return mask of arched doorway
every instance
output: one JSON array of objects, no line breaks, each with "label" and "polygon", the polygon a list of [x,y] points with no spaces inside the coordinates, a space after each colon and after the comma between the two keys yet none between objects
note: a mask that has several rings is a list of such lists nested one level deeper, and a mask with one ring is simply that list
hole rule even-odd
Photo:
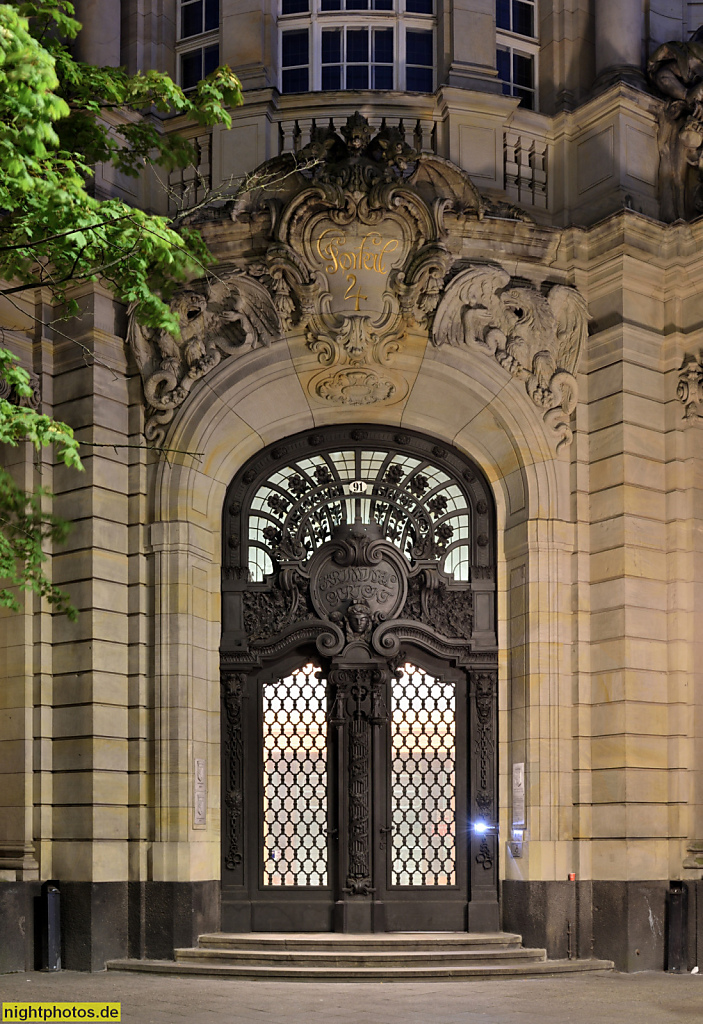
[{"label": "arched doorway", "polygon": [[495,517],[491,493],[479,469],[458,452],[419,434],[365,425],[328,428],[296,436],[256,455],[227,489],[223,526],[222,637],[223,765],[222,928],[231,931],[497,930],[497,649],[495,619]]}]

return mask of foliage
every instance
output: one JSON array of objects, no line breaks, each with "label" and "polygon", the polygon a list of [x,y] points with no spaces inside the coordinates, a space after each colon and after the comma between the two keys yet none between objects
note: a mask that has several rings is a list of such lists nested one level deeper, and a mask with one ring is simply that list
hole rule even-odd
[{"label": "foliage", "polygon": [[[210,259],[201,237],[193,230],[174,231],[166,218],[150,215],[117,199],[100,200],[88,194],[93,163],[109,162],[120,172],[137,176],[146,160],[168,167],[187,164],[193,157],[192,145],[177,135],[165,135],[152,111],[186,115],[201,125],[232,124],[227,106],[242,102],[239,81],[227,67],[219,68],[188,97],[167,75],[153,71],[130,76],[120,69],[94,67],[74,61],[64,41],[75,37],[79,28],[68,0],[45,0],[35,3],[0,4],[0,279],[9,283],[0,290],[7,297],[44,285],[57,301],[65,301],[67,289],[80,281],[101,279],[123,303],[137,303],[138,317],[145,325],[178,332],[178,321],[166,303],[178,283],[199,272]],[[148,116],[137,116],[148,107]]]},{"label": "foliage", "polygon": [[[175,133],[164,134],[162,114],[178,114],[200,125],[232,124],[227,108],[241,103],[240,84],[229,68],[221,67],[187,96],[168,76],[151,70],[132,76],[117,68],[98,68],[75,61],[68,47],[80,29],[69,0],[40,0],[0,4],[0,296],[10,303],[41,286],[69,317],[79,310],[68,291],[81,282],[101,280],[121,302],[132,303],[142,324],[178,334],[178,322],[167,303],[179,283],[201,272],[210,257],[200,235],[189,229],[174,230],[167,218],[150,215],[117,199],[99,200],[90,192],[94,163],[107,163],[123,174],[138,176],[147,162],[170,168],[193,162],[193,145]],[[59,610],[74,615],[66,596],[54,587],[42,572],[42,542],[63,540],[67,526],[42,510],[49,497],[42,489],[27,495],[4,471],[0,471],[0,577],[11,585],[41,593]],[[12,386],[17,403],[0,398],[0,441],[13,445],[28,441],[38,450],[52,442],[62,463],[81,469],[78,446],[69,428],[18,404],[29,393],[28,377],[4,348],[0,352],[0,380]],[[0,606],[19,607],[8,588],[0,590]]]},{"label": "foliage", "polygon": [[[52,497],[43,487],[30,494],[18,486],[7,471],[0,469],[0,578],[9,585],[0,589],[0,605],[19,611],[19,602],[9,587],[33,591],[47,598],[57,611],[64,612],[74,620],[77,614],[66,595],[47,578],[43,570],[44,546],[47,541],[59,543],[65,539],[69,525],[43,509],[44,500]],[[19,407],[4,398],[0,398],[0,441],[15,446],[21,441],[28,441],[38,450],[51,443],[56,446],[58,458],[67,465],[82,470],[77,443],[69,426],[27,408]],[[17,365],[13,356],[8,350],[0,349],[0,377],[9,384],[18,400],[32,395],[28,373]]]}]

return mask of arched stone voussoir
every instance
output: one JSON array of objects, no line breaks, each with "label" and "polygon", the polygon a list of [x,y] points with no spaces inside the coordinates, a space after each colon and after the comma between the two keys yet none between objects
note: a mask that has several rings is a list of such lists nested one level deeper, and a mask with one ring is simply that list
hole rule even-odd
[{"label": "arched stone voussoir", "polygon": [[427,357],[404,412],[402,425],[445,438],[478,461],[493,486],[499,507],[503,504],[505,524],[514,516],[568,516],[568,507],[563,501],[564,486],[558,482],[563,478],[568,482],[569,451],[556,455],[551,433],[544,424],[540,414],[512,380],[499,387],[500,366],[477,366],[475,360],[467,361],[463,352],[447,349]]}]

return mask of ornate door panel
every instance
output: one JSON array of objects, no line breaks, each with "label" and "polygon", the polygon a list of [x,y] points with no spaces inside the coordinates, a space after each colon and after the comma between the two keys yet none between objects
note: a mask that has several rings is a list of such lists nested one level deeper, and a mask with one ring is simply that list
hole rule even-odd
[{"label": "ornate door panel", "polygon": [[467,844],[461,840],[468,834],[466,735],[466,673],[443,666],[429,667],[426,657],[417,657],[398,666],[396,675],[390,682],[388,764],[383,774],[387,780],[385,791],[386,822],[379,838],[379,852],[383,865],[380,894],[384,904],[387,930],[417,929],[419,918],[425,930],[462,930],[466,928],[467,902]]},{"label": "ornate door panel", "polygon": [[460,456],[422,439],[379,429],[338,428],[323,434],[293,438],[282,448],[258,456],[233,483],[227,497],[223,581],[223,927],[229,930],[491,930],[498,927],[495,771],[496,735],[493,534],[490,494],[479,473]]}]

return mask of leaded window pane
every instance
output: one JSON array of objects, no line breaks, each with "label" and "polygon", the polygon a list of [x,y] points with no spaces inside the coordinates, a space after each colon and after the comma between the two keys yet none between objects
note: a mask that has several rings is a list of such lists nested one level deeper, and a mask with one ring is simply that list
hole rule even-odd
[{"label": "leaded window pane", "polygon": [[408,30],[406,34],[406,60],[408,65],[432,66],[433,60],[433,32],[423,31]]},{"label": "leaded window pane", "polygon": [[510,31],[511,27],[510,12],[510,0],[496,0],[496,24],[499,29]]},{"label": "leaded window pane", "polygon": [[373,59],[375,63],[393,64],[393,28],[374,30],[373,49]]},{"label": "leaded window pane", "polygon": [[350,64],[357,63],[364,63],[368,62],[369,56],[369,32],[367,28],[362,29],[347,30],[347,60]]},{"label": "leaded window pane", "polygon": [[532,4],[521,2],[521,0],[513,0],[513,21],[512,30],[517,33],[528,36],[534,36],[534,8]]},{"label": "leaded window pane", "polygon": [[203,77],[206,77],[217,69],[219,65],[219,45],[215,44],[204,48],[203,55]]},{"label": "leaded window pane", "polygon": [[322,47],[322,64],[334,64],[341,63],[342,58],[341,35],[341,29],[322,31],[321,45]]},{"label": "leaded window pane", "polygon": [[304,30],[291,31],[283,33],[282,40],[282,64],[284,68],[294,67],[308,64],[308,32],[305,28]]},{"label": "leaded window pane", "polygon": [[204,27],[205,31],[215,30],[219,25],[219,0],[206,0],[205,9],[205,23]]}]

